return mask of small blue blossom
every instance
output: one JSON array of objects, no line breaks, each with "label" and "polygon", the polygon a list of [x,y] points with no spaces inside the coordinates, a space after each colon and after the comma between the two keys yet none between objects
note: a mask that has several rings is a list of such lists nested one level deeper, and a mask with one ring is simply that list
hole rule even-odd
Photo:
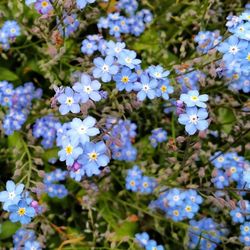
[{"label": "small blue blossom", "polygon": [[200,108],[202,109],[197,109],[197,107],[193,107],[189,108],[186,108],[186,113],[180,115],[178,119],[179,123],[183,125],[185,125],[185,129],[186,131],[189,135],[193,135],[197,130],[202,131],[208,128],[208,122],[209,121],[205,120],[208,116],[206,109]]},{"label": "small blue blossom", "polygon": [[82,143],[80,144],[84,145],[87,141],[88,143],[90,140],[90,136],[94,136],[100,133],[99,129],[95,128],[94,126],[96,123],[96,119],[90,116],[87,116],[82,122],[82,120],[78,118],[74,118],[70,124],[71,129],[67,131],[67,133],[70,137],[71,141],[76,144]]},{"label": "small blue blossom", "polygon": [[183,102],[188,106],[186,107],[194,107],[196,106],[201,108],[205,108],[208,106],[203,102],[206,102],[208,99],[208,95],[204,94],[203,95],[199,95],[199,92],[196,90],[191,90],[190,92],[189,90],[187,94],[181,94],[180,99]]},{"label": "small blue blossom", "polygon": [[32,218],[34,217],[36,213],[34,208],[29,206],[25,200],[21,200],[15,205],[10,205],[9,207],[10,215],[9,217],[12,222],[16,222],[20,221],[22,225],[23,224],[27,224],[30,223]]},{"label": "small blue blossom", "polygon": [[84,9],[88,3],[93,3],[97,0],[76,0],[78,10],[79,9]]},{"label": "small blue blossom", "polygon": [[58,98],[57,99],[60,104],[59,110],[62,115],[64,115],[71,111],[73,113],[79,113],[80,111],[79,100],[80,102],[80,95],[75,93],[74,92],[70,87],[66,87],[64,93],[60,94]]},{"label": "small blue blossom", "polygon": [[107,148],[104,142],[102,141],[101,141],[96,143],[96,144],[92,142],[88,142],[84,145],[84,149],[83,152],[79,158],[78,162],[82,165],[84,169],[87,176],[89,177],[95,175],[99,175],[101,171],[100,170],[101,167],[106,167],[110,160],[107,154]]},{"label": "small blue blossom", "polygon": [[9,211],[9,206],[15,204],[17,204],[21,199],[21,195],[23,191],[24,187],[24,185],[22,184],[15,185],[15,184],[13,181],[9,180],[6,184],[6,191],[4,191],[0,192],[0,202],[4,203],[3,204],[3,209],[7,211]]},{"label": "small blue blossom", "polygon": [[67,139],[66,139],[62,141],[62,148],[58,153],[60,161],[66,161],[67,166],[72,166],[75,160],[81,155],[83,151],[81,147],[79,147],[77,141],[71,141]]},{"label": "small blue blossom", "polygon": [[119,68],[117,65],[115,65],[114,57],[110,56],[108,56],[104,59],[103,59],[99,57],[94,59],[94,63],[96,67],[93,69],[93,73],[94,77],[99,78],[101,78],[103,82],[107,82],[111,81],[112,77],[112,75],[114,75],[118,72]]},{"label": "small blue blossom", "polygon": [[137,74],[133,73],[132,72],[129,68],[125,67],[124,67],[120,70],[122,71],[114,76],[114,80],[116,81],[116,88],[120,91],[124,90],[124,89],[128,92],[132,91],[132,90],[137,79]]},{"label": "small blue blossom", "polygon": [[137,59],[136,60],[136,55],[137,56],[135,51],[127,50],[123,50],[118,56],[118,63],[120,63],[122,65],[126,66],[131,69],[134,69],[137,64],[138,66],[141,62],[141,60]]},{"label": "small blue blossom", "polygon": [[90,99],[94,101],[99,101],[101,100],[101,96],[99,92],[101,85],[97,80],[94,80],[92,81],[89,75],[85,74],[81,74],[80,81],[75,83],[73,87],[73,88],[80,96],[80,101],[81,103],[85,103]]},{"label": "small blue blossom", "polygon": [[137,96],[138,100],[141,101],[145,100],[146,96],[147,97],[150,99],[154,99],[156,96],[156,89],[158,85],[158,81],[155,79],[150,79],[150,77],[145,73],[140,76],[140,82],[136,82],[134,88],[135,91],[138,91]]}]

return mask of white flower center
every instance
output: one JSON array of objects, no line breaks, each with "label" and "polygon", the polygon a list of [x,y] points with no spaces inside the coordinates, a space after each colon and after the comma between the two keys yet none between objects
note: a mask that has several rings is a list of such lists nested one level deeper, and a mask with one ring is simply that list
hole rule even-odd
[{"label": "white flower center", "polygon": [[129,57],[126,57],[125,60],[126,63],[130,64],[132,61],[133,60]]},{"label": "white flower center", "polygon": [[190,123],[197,124],[198,119],[197,115],[191,115],[189,118]]},{"label": "white flower center", "polygon": [[67,97],[66,102],[65,103],[70,106],[73,104],[73,98],[71,97]]},{"label": "white flower center", "polygon": [[108,72],[109,70],[109,66],[106,64],[105,63],[102,67],[102,71],[104,72]]},{"label": "white flower center", "polygon": [[155,72],[154,76],[155,74],[155,77],[160,78],[162,76],[160,72]]},{"label": "white flower center", "polygon": [[144,84],[142,88],[145,92],[147,92],[151,89],[150,88],[148,84]]},{"label": "white flower center", "polygon": [[90,85],[86,85],[88,86],[84,86],[84,92],[88,93],[89,95],[92,91],[92,89]]},{"label": "white flower center", "polygon": [[80,126],[79,130],[78,128],[78,133],[81,134],[85,134],[87,130],[85,126],[81,125],[83,126]]},{"label": "white flower center", "polygon": [[90,43],[88,43],[87,46],[88,49],[92,48],[92,44]]},{"label": "white flower center", "polygon": [[13,192],[9,192],[9,199],[12,200],[16,197],[16,195],[14,191]]},{"label": "white flower center", "polygon": [[119,47],[115,47],[114,51],[117,53],[120,53],[122,49]]},{"label": "white flower center", "polygon": [[239,49],[235,44],[234,46],[230,46],[229,49],[229,53],[233,54],[234,56],[237,52],[238,54]]},{"label": "white flower center", "polygon": [[178,201],[180,199],[178,195],[174,195],[176,196],[173,196],[173,200],[176,201]]}]

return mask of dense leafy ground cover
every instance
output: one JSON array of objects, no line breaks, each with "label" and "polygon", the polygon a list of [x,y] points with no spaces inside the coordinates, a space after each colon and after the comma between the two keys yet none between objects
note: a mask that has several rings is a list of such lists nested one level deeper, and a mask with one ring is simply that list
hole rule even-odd
[{"label": "dense leafy ground cover", "polygon": [[175,249],[247,249],[250,245],[250,205],[249,200],[250,178],[250,128],[249,124],[250,60],[250,5],[247,1],[181,0],[112,0],[108,1],[82,0],[1,0],[0,5],[0,160],[1,167],[0,182],[0,249],[119,249],[144,249],[148,250]]}]

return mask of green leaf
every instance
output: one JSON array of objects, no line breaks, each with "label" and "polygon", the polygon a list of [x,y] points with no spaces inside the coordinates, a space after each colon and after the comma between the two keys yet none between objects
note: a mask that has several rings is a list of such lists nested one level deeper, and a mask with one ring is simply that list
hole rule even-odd
[{"label": "green leaf", "polygon": [[51,148],[53,149],[46,150],[46,151],[43,155],[43,159],[47,161],[52,158],[57,158],[58,156],[58,148]]},{"label": "green leaf", "polygon": [[20,224],[9,222],[11,221],[5,221],[4,223],[0,224],[0,239],[2,239],[2,240],[10,237],[20,228]]},{"label": "green leaf", "polygon": [[15,81],[19,79],[19,77],[14,73],[8,69],[3,67],[0,67],[0,80]]},{"label": "green leaf", "polygon": [[236,118],[232,110],[233,109],[222,107],[218,109],[218,120],[221,125],[222,125],[222,129],[225,133],[229,134],[231,132],[232,128],[234,125],[236,121]]},{"label": "green leaf", "polygon": [[115,235],[113,239],[113,240],[118,241],[122,241],[128,237],[134,237],[135,234],[137,230],[138,226],[138,224],[134,222],[126,221],[125,221],[117,227],[115,231]]},{"label": "green leaf", "polygon": [[16,131],[12,134],[13,135],[8,136],[8,144],[9,148],[14,148],[14,147],[19,149],[22,148],[23,144],[22,146],[22,137],[20,133]]}]

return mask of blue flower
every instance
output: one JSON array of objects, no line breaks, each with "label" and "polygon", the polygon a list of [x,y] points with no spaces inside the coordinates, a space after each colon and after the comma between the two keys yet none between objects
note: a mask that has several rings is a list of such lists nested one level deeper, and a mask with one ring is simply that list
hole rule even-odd
[{"label": "blue flower", "polygon": [[20,221],[22,225],[23,224],[27,224],[30,223],[32,218],[34,217],[36,213],[34,208],[29,206],[26,202],[25,200],[20,200],[17,205],[10,205],[9,207],[10,215],[9,217],[12,222],[16,222]]},{"label": "blue flower", "polygon": [[80,94],[81,100],[80,98],[81,103],[85,103],[90,99],[94,101],[99,101],[101,100],[101,96],[98,90],[100,89],[101,85],[97,80],[91,81],[91,79],[89,75],[85,74],[81,74],[80,82],[76,82],[73,87],[73,88],[76,92]]},{"label": "blue flower", "polygon": [[209,121],[205,120],[208,116],[206,109],[200,108],[202,109],[197,109],[197,107],[193,107],[189,108],[186,108],[186,113],[180,115],[178,119],[179,123],[183,125],[185,125],[185,129],[186,131],[189,135],[193,135],[197,130],[202,131],[208,128],[208,122]]},{"label": "blue flower", "polygon": [[120,63],[122,65],[129,67],[130,69],[134,69],[137,64],[138,66],[141,62],[141,60],[137,59],[136,58],[136,52],[131,50],[123,50],[118,56],[118,63]]},{"label": "blue flower", "polygon": [[139,234],[139,233],[135,235],[136,240],[143,246],[146,246],[147,245],[149,240],[149,236],[148,233],[144,232],[142,233]]},{"label": "blue flower", "polygon": [[2,27],[2,31],[7,34],[8,38],[15,38],[15,37],[20,35],[20,28],[17,22],[15,21],[6,21],[3,25]]},{"label": "blue flower", "polygon": [[119,73],[114,76],[114,80],[116,81],[116,88],[120,91],[124,90],[124,89],[129,92],[133,89],[135,81],[137,80],[137,74],[133,73],[132,72],[129,68],[125,67],[123,67],[120,73]]},{"label": "blue flower", "polygon": [[163,67],[159,65],[155,66],[154,65],[150,66],[147,70],[148,74],[153,78],[158,79],[164,79],[171,73],[168,71],[164,71]]},{"label": "blue flower", "polygon": [[167,196],[168,201],[168,205],[171,207],[175,207],[176,205],[180,205],[182,204],[184,199],[185,199],[185,193],[180,191],[179,189],[175,188],[173,189],[171,189]]},{"label": "blue flower", "polygon": [[205,108],[208,106],[203,102],[206,102],[208,99],[208,95],[204,94],[203,95],[199,95],[199,92],[196,90],[192,90],[185,94],[181,94],[180,99],[182,101],[188,106],[186,107],[192,107],[196,106],[198,107]]},{"label": "blue flower", "polygon": [[103,167],[107,166],[110,160],[107,154],[107,148],[104,142],[102,141],[101,141],[97,143],[96,144],[92,142],[87,142],[84,147],[84,150],[78,161],[81,163],[88,177],[95,175],[99,175],[100,173],[100,168]]},{"label": "blue flower", "polygon": [[71,141],[67,139],[66,139],[62,141],[62,148],[58,153],[60,161],[66,161],[67,166],[72,166],[74,162],[79,156],[83,151],[81,147],[77,147],[78,145],[79,144],[75,141]]},{"label": "blue flower", "polygon": [[90,136],[94,136],[100,133],[99,129],[95,128],[94,126],[96,122],[96,119],[90,116],[87,116],[82,122],[82,120],[78,118],[74,118],[70,124],[71,129],[68,131],[67,132],[67,133],[70,137],[71,141],[76,144],[77,144],[81,143],[83,145],[87,142],[91,141],[90,140]]},{"label": "blue flower", "polygon": [[156,93],[157,97],[163,96],[161,97],[165,100],[168,100],[169,98],[169,94],[172,94],[174,92],[174,88],[169,84],[169,80],[168,79],[164,79],[159,82],[159,85],[157,89],[156,88]]},{"label": "blue flower", "polygon": [[25,241],[23,250],[32,250],[30,249],[35,250],[40,250],[42,249],[40,243],[38,241],[34,241],[28,240],[29,241]]},{"label": "blue flower", "polygon": [[152,193],[156,186],[156,182],[155,179],[147,176],[143,176],[140,182],[139,191],[142,193],[144,193],[148,194]]},{"label": "blue flower", "polygon": [[248,42],[244,40],[242,40],[235,36],[230,36],[227,40],[221,43],[217,48],[220,52],[224,54],[223,59],[225,61],[228,63],[230,63],[238,57],[239,53],[244,51],[247,47],[248,46]]},{"label": "blue flower", "polygon": [[230,214],[232,218],[233,222],[238,223],[244,223],[245,219],[245,218],[242,212],[239,208],[237,208],[235,209],[230,211]]},{"label": "blue flower", "polygon": [[68,113],[70,111],[73,113],[79,113],[80,111],[79,100],[80,102],[80,95],[75,93],[74,92],[70,87],[66,87],[65,92],[59,95],[58,100],[61,105],[60,104],[59,110],[62,115],[64,115]]},{"label": "blue flower", "polygon": [[118,57],[120,53],[124,50],[125,46],[126,46],[124,42],[118,42],[116,43],[112,41],[110,41],[107,43],[107,47],[106,51],[107,55],[111,56],[115,56]]},{"label": "blue flower", "polygon": [[9,211],[9,206],[15,204],[17,204],[21,199],[21,195],[23,191],[24,187],[24,185],[22,184],[15,185],[15,183],[14,182],[10,180],[11,181],[7,181],[6,186],[6,190],[8,191],[4,191],[0,192],[0,202],[4,203],[3,205],[3,209],[7,211]]},{"label": "blue flower", "polygon": [[98,48],[96,42],[97,41],[92,41],[88,39],[86,39],[82,41],[81,52],[88,55],[92,55]]},{"label": "blue flower", "polygon": [[79,9],[84,9],[88,3],[93,3],[97,0],[76,0],[78,10]]},{"label": "blue flower", "polygon": [[157,242],[154,240],[149,240],[146,246],[145,247],[146,250],[164,250],[163,246],[161,245],[157,245]]},{"label": "blue flower", "polygon": [[156,96],[156,89],[158,85],[158,81],[155,79],[150,79],[148,75],[145,73],[143,73],[140,77],[140,82],[136,82],[134,88],[135,91],[138,91],[137,96],[138,100],[142,101],[147,97],[150,99],[154,99]]},{"label": "blue flower", "polygon": [[110,56],[108,56],[104,59],[103,59],[99,57],[94,59],[94,63],[96,67],[93,69],[93,73],[94,77],[99,78],[101,78],[103,82],[107,82],[111,81],[112,75],[114,75],[118,72],[119,68],[118,66],[114,64],[114,57]]}]

